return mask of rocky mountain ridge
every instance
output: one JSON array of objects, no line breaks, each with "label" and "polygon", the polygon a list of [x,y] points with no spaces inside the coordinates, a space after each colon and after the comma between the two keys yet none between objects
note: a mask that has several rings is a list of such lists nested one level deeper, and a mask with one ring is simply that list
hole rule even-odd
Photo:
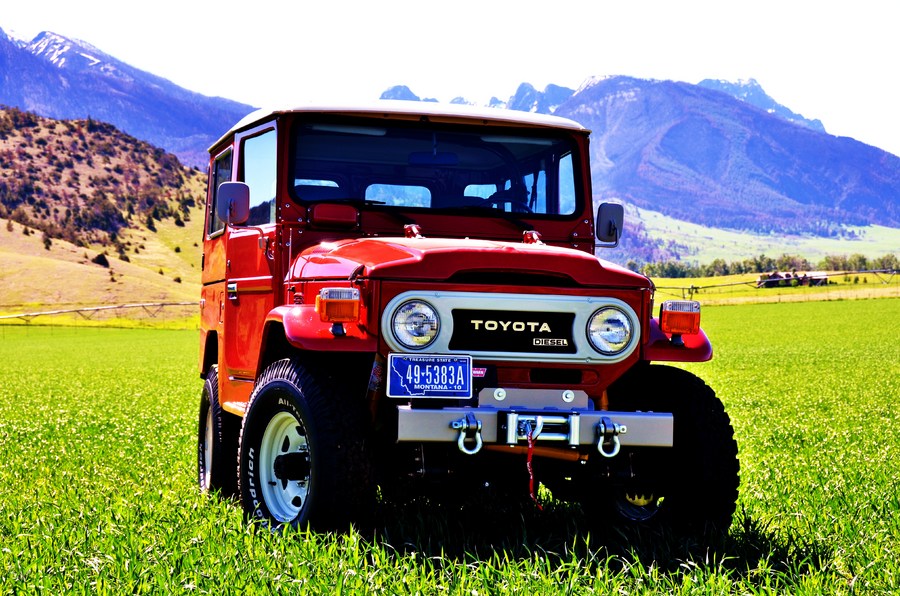
[{"label": "rocky mountain ridge", "polygon": [[[529,83],[525,82],[519,85],[515,93],[506,100],[502,100],[494,96],[487,102],[487,107],[502,109],[507,109],[548,114],[553,114],[559,106],[574,94],[573,89],[552,84],[546,86],[543,91],[539,91]],[[436,98],[421,98],[417,95],[406,85],[397,85],[388,89],[381,94],[380,99],[390,99],[414,101],[437,102]],[[462,96],[458,96],[450,100],[450,104],[477,105]]]},{"label": "rocky mountain ridge", "polygon": [[764,91],[762,87],[754,78],[746,80],[731,81],[706,79],[699,82],[698,86],[723,92],[757,107],[791,122],[797,123],[819,132],[826,133],[825,125],[818,119],[808,119],[776,101]]},{"label": "rocky mountain ridge", "polygon": [[675,218],[714,227],[768,233],[792,233],[831,236],[840,234],[842,226],[876,224],[900,228],[900,157],[845,137],[836,137],[790,121],[722,93],[686,83],[614,77],[588,81],[555,113],[574,119],[592,130],[592,172],[595,198],[618,198],[642,208],[655,210]]}]

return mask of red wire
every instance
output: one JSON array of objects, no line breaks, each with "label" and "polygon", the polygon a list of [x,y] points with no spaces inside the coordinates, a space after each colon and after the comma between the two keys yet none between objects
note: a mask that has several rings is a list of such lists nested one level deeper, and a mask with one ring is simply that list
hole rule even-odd
[{"label": "red wire", "polygon": [[538,510],[542,510],[542,506],[538,501],[535,493],[534,482],[534,477],[532,464],[532,460],[534,447],[533,434],[533,429],[529,423],[527,426],[527,435],[528,445],[526,465],[529,476],[529,489],[531,498]]}]

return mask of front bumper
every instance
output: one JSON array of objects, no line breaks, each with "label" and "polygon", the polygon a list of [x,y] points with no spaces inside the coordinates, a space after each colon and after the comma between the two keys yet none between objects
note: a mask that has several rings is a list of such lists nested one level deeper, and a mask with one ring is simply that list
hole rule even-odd
[{"label": "front bumper", "polygon": [[613,457],[618,453],[620,446],[639,447],[672,447],[674,419],[671,413],[601,411],[584,409],[504,409],[485,407],[471,408],[413,409],[410,405],[398,406],[398,442],[434,442],[457,443],[462,453],[475,454],[486,444],[506,445],[541,444],[573,449],[583,446],[595,446],[602,456]]}]

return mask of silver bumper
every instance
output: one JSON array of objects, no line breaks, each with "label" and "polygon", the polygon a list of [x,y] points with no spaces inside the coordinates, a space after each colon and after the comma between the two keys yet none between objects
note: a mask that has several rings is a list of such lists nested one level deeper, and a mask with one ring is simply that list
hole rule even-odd
[{"label": "silver bumper", "polygon": [[527,444],[530,433],[533,443],[552,443],[573,448],[583,445],[595,445],[602,455],[611,457],[618,453],[619,446],[671,447],[673,443],[673,416],[668,413],[599,411],[593,410],[465,408],[413,409],[409,406],[398,406],[398,442],[438,442],[457,443],[464,453],[473,453],[479,451],[482,444],[512,445]]}]

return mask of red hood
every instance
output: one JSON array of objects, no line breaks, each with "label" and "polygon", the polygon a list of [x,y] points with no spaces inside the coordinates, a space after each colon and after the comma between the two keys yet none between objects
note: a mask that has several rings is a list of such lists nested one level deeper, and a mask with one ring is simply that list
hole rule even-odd
[{"label": "red hood", "polygon": [[353,273],[372,278],[410,279],[436,281],[443,281],[460,272],[515,272],[567,276],[580,285],[596,285],[626,287],[647,287],[651,284],[645,277],[581,251],[545,245],[502,242],[485,240],[425,238],[364,238],[321,244],[309,248],[299,255],[291,269],[290,279],[332,279],[349,278]]}]

